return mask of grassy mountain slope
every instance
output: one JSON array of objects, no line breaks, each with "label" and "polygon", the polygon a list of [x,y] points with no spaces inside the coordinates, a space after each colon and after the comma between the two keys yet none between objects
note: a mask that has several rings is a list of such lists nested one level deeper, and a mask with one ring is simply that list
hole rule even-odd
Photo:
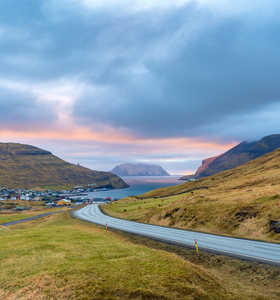
[{"label": "grassy mountain slope", "polygon": [[225,170],[231,169],[241,165],[259,157],[267,153],[271,152],[280,147],[280,137],[279,133],[274,135],[267,136],[256,142],[243,142],[218,157],[212,161],[197,174],[196,172],[196,177],[200,177],[198,178],[209,176]]},{"label": "grassy mountain slope", "polygon": [[53,155],[49,152],[35,147],[34,146],[12,143],[0,143],[0,186],[14,188],[59,187],[69,187],[75,185],[95,184],[96,187],[105,186],[116,188],[121,188],[127,186],[125,182],[117,176],[110,173],[94,171],[86,168],[69,163]]},{"label": "grassy mountain slope", "polygon": [[226,234],[237,236],[267,240],[279,241],[280,235],[269,231],[269,226],[270,220],[280,220],[280,149],[261,157],[237,168],[225,171],[215,175],[201,179],[195,182],[188,182],[181,185],[160,189],[150,192],[140,197],[136,197],[124,199],[105,207],[104,210],[108,213],[112,215],[149,223],[185,228],[221,234]]}]

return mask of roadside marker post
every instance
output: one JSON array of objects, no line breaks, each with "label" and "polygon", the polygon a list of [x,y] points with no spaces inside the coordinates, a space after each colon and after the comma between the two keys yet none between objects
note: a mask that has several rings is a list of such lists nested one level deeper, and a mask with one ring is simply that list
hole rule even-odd
[{"label": "roadside marker post", "polygon": [[108,224],[106,224],[106,232],[108,232]]},{"label": "roadside marker post", "polygon": [[195,240],[195,246],[196,252],[198,255],[199,252],[197,240]]}]

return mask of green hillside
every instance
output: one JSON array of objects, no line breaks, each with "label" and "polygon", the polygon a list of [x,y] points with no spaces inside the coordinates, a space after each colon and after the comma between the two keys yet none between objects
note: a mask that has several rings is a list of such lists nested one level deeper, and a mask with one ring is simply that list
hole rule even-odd
[{"label": "green hillside", "polygon": [[4,186],[8,188],[48,188],[71,187],[75,185],[83,185],[92,184],[97,187],[102,187],[123,188],[128,186],[122,179],[115,175],[107,172],[103,172],[95,171],[69,163],[53,155],[52,153],[33,146],[14,143],[0,143],[0,186]]},{"label": "green hillside", "polygon": [[270,221],[280,221],[280,148],[242,166],[193,182],[188,182],[181,185],[151,191],[143,196],[124,199],[104,207],[105,211],[112,215],[149,223],[171,226],[208,232],[275,241],[279,241],[280,235],[270,230]]}]

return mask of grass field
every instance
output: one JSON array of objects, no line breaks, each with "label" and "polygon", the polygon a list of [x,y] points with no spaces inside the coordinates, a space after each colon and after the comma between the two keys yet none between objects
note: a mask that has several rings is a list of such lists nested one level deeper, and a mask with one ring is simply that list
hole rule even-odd
[{"label": "grass field", "polygon": [[34,211],[26,211],[18,213],[0,214],[0,225],[4,223],[20,220],[34,216],[46,213],[59,211],[68,210],[68,208],[54,208],[50,209],[44,208],[46,209],[41,209]]},{"label": "grass field", "polygon": [[[64,207],[48,208],[48,207],[44,205],[44,202],[36,201],[25,201],[17,200],[15,201],[9,200],[5,201],[1,201],[0,206],[3,210],[0,210],[0,224],[23,219],[42,214],[62,210],[68,210],[68,208]],[[31,209],[30,210],[18,211],[14,211],[7,208],[14,208],[17,206],[31,207]]]},{"label": "grass field", "polygon": [[[0,299],[129,299],[279,299],[280,295],[279,276],[279,269],[269,267],[260,267],[241,262],[222,258],[208,257],[203,254],[198,256],[191,250],[184,250],[180,253],[171,248],[165,249],[163,245],[143,239],[132,237],[114,232],[105,232],[104,229],[72,218],[66,213],[23,224],[14,226],[9,229],[0,229]],[[239,281],[243,276],[244,282]]]},{"label": "grass field", "polygon": [[114,216],[143,222],[221,234],[278,242],[280,241],[280,235],[269,231],[270,220],[280,220],[280,149],[259,158],[235,169],[226,171],[194,182],[189,182],[176,186],[152,191],[142,196],[127,198],[102,207],[105,212]]}]

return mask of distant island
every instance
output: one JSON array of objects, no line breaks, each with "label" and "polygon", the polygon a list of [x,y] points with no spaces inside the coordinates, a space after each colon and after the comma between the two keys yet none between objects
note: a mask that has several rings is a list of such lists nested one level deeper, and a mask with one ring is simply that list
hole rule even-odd
[{"label": "distant island", "polygon": [[22,188],[27,189],[36,188],[45,189],[70,188],[77,185],[82,186],[90,185],[93,188],[124,188],[129,186],[119,177],[111,173],[91,170],[87,168],[69,163],[55,156],[51,152],[29,145],[14,143],[0,143],[0,187],[13,188]]},{"label": "distant island", "polygon": [[170,174],[160,166],[158,165],[154,165],[139,163],[125,163],[127,164],[122,164],[115,167],[111,172],[119,176],[170,176]]}]

